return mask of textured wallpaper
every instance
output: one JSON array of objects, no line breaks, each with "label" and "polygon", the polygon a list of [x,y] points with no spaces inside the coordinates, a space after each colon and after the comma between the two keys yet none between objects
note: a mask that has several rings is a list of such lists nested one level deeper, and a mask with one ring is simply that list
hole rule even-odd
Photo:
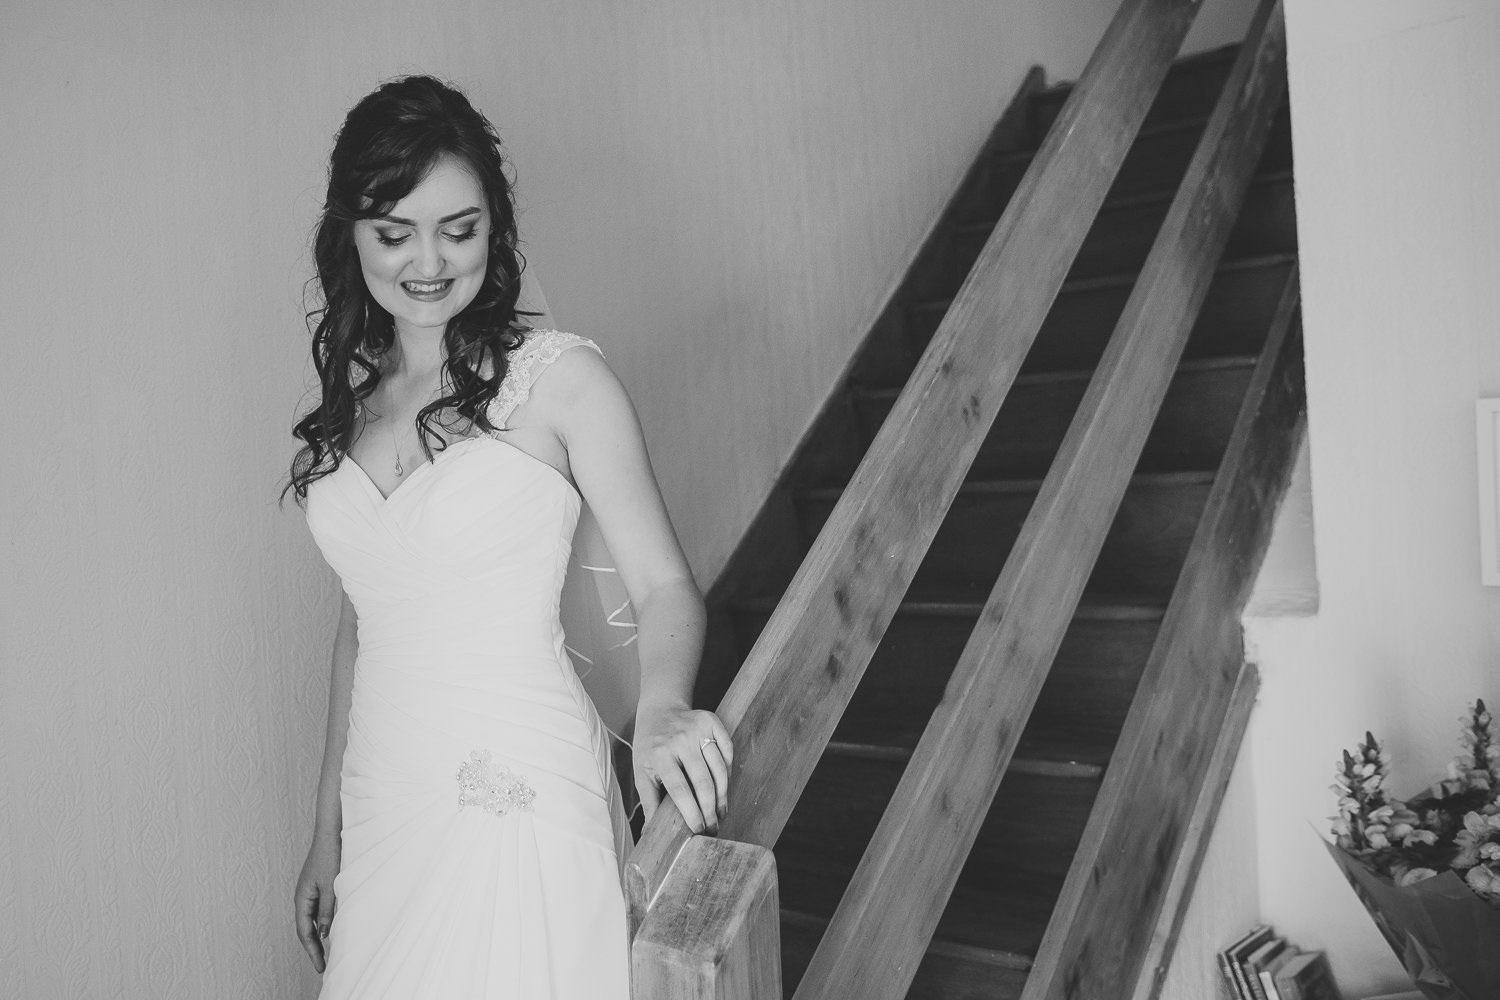
[{"label": "textured wallpaper", "polygon": [[310,544],[297,509],[275,506],[308,371],[302,314],[308,238],[334,128],[349,105],[381,78],[422,69],[462,81],[501,125],[521,179],[522,228],[560,322],[600,341],[639,404],[669,503],[697,572],[711,578],[1029,64],[1076,73],[1114,6],[1114,0],[779,3],[682,0],[636,5],[556,0],[439,0],[421,9],[384,0],[202,4],[21,0],[6,7],[0,38],[0,189],[7,197],[0,237],[0,415],[0,977],[2,1000],[275,1000],[314,996],[317,982],[292,934],[291,890],[309,835],[337,586]]}]

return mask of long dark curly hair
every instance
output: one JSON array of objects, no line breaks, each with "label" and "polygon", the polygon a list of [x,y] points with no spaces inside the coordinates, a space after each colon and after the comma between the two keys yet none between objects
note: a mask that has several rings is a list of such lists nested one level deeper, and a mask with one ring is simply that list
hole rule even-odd
[{"label": "long dark curly hair", "polygon": [[491,223],[486,272],[474,300],[449,322],[444,335],[444,394],[422,408],[415,422],[427,458],[446,441],[437,428],[439,413],[449,409],[483,430],[494,430],[485,412],[507,372],[507,354],[519,345],[527,329],[516,309],[525,259],[518,251],[512,188],[497,131],[459,90],[429,76],[409,76],[385,83],[353,107],[338,133],[330,160],[328,194],[314,234],[313,251],[322,304],[308,313],[313,359],[321,387],[321,401],[295,424],[293,434],[304,442],[293,459],[287,486],[301,504],[311,483],[337,470],[359,430],[361,402],[372,394],[382,378],[381,360],[395,344],[393,318],[372,296],[364,281],[354,238],[355,222],[385,215],[420,184],[442,157],[454,157],[473,173],[484,194]]}]

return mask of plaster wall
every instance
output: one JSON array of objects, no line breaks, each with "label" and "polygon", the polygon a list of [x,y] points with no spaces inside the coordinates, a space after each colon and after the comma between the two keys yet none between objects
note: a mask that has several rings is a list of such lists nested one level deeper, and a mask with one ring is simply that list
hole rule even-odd
[{"label": "plaster wall", "polygon": [[1359,997],[1409,986],[1398,964],[1317,841],[1335,804],[1329,786],[1339,754],[1372,729],[1394,756],[1392,791],[1404,797],[1437,779],[1457,749],[1458,717],[1475,697],[1500,698],[1500,589],[1480,586],[1473,401],[1500,393],[1500,243],[1500,196],[1492,178],[1500,147],[1500,9],[1484,0],[1287,0],[1287,15],[1309,402],[1309,456],[1318,604],[1315,615],[1288,618],[1264,601],[1246,626],[1252,657],[1262,668],[1263,688],[1250,734],[1261,916],[1302,947],[1327,949],[1345,996]]},{"label": "plaster wall", "polygon": [[[295,512],[274,504],[309,375],[302,319],[307,235],[319,203],[326,153],[343,111],[381,78],[421,70],[460,80],[501,127],[516,161],[525,236],[561,324],[599,339],[638,401],[671,508],[700,578],[711,577],[1028,65],[1041,62],[1059,79],[1078,73],[1114,6],[1113,0],[775,3],[432,0],[419,9],[389,0],[228,3],[27,1],[7,4],[0,39],[0,190],[6,193],[0,276],[6,334],[0,396],[8,447],[0,492],[0,958],[0,997],[311,997],[316,983],[291,934],[289,892],[307,842],[336,589]],[[1234,39],[1245,21],[1239,0],[1209,0],[1194,46]]]}]

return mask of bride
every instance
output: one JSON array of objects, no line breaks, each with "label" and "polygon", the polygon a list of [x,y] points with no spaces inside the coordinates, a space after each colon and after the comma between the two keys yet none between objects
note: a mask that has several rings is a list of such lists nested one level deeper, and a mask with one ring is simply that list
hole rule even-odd
[{"label": "bride", "polygon": [[495,130],[458,90],[419,75],[384,84],[351,109],[335,142],[314,253],[323,299],[312,341],[322,397],[294,428],[301,441],[288,484],[344,591],[333,647],[327,735],[310,850],[295,890],[297,934],[323,979],[322,998],[624,998],[628,996],[627,944],[619,868],[630,842],[610,759],[608,735],[565,650],[557,608],[571,541],[584,501],[593,512],[636,613],[642,674],[632,745],[635,783],[648,815],[668,796],[694,831],[713,833],[724,815],[733,746],[718,718],[689,704],[705,626],[702,601],[665,512],[632,403],[591,340],[528,327],[516,307],[522,273],[511,193]]}]

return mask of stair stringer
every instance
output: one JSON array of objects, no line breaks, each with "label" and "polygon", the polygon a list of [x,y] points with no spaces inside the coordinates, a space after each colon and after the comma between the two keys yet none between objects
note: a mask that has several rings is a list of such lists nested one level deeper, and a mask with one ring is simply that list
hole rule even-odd
[{"label": "stair stringer", "polygon": [[1171,951],[1247,720],[1257,682],[1254,667],[1245,663],[1240,619],[1258,571],[1305,432],[1306,408],[1297,274],[1290,275],[1227,452],[1091,815],[1022,995],[1022,1000],[1115,1000],[1130,983],[1137,998],[1155,997]]}]

